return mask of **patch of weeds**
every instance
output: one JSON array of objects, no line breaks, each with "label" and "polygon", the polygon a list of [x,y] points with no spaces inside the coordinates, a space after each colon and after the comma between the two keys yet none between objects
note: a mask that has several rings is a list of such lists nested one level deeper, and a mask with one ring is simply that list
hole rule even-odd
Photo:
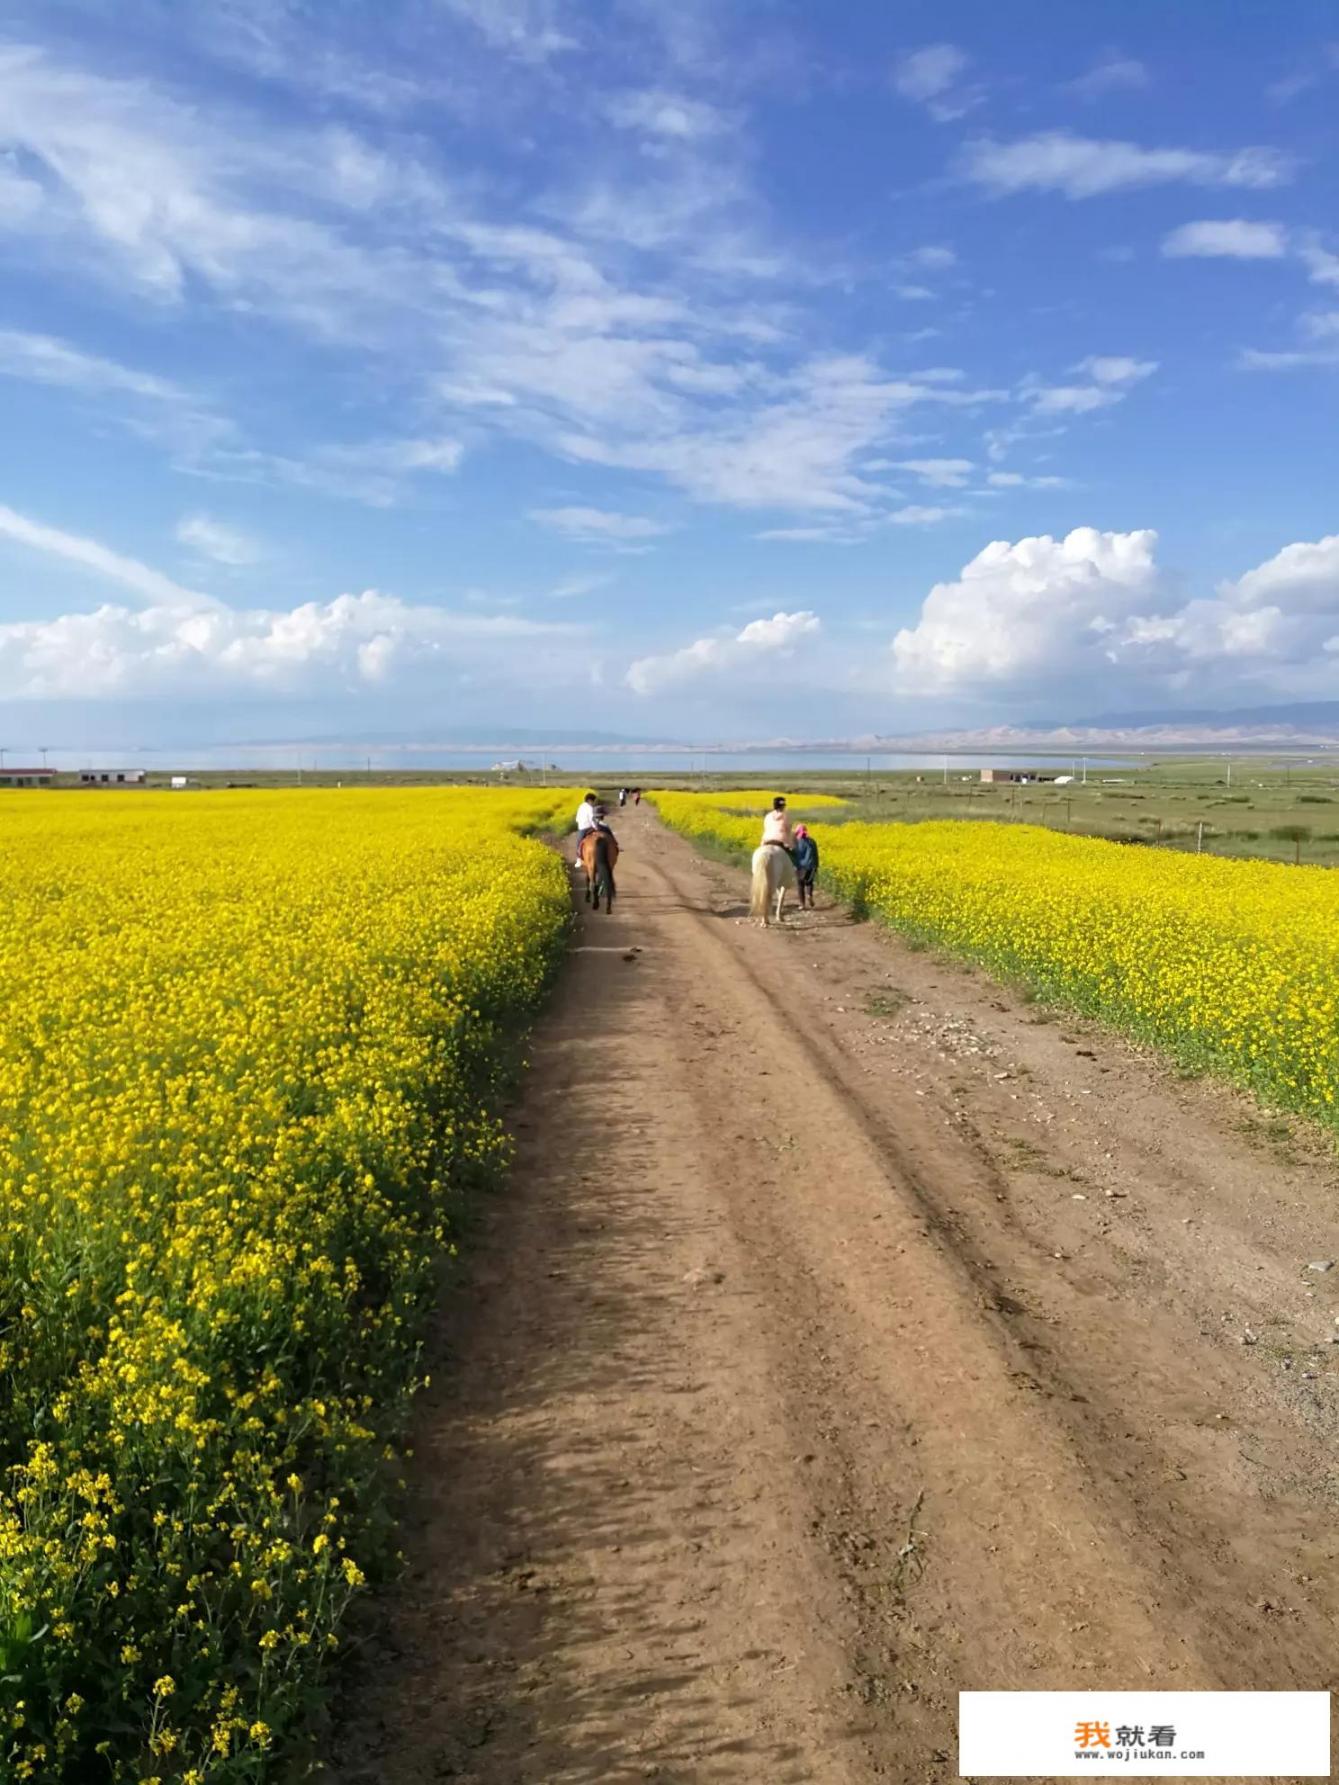
[{"label": "patch of weeds", "polygon": [[886,987],[867,994],[864,1006],[865,1013],[873,1017],[888,1018],[896,1017],[911,1001],[910,995],[897,987]]},{"label": "patch of weeds", "polygon": [[926,1534],[917,1528],[917,1520],[924,1504],[925,1494],[923,1489],[919,1492],[909,1515],[906,1536],[898,1551],[892,1574],[891,1589],[894,1598],[899,1601],[904,1599],[908,1585],[918,1582],[924,1573]]},{"label": "patch of weeds", "polygon": [[1054,1164],[1043,1150],[1031,1141],[1019,1136],[1005,1140],[1004,1146],[1009,1156],[1005,1161],[1006,1168],[1029,1172],[1036,1175],[1059,1179],[1082,1180],[1073,1170]]},{"label": "patch of weeds", "polygon": [[1296,1135],[1292,1125],[1287,1119],[1280,1117],[1256,1117],[1247,1115],[1237,1125],[1240,1132],[1261,1147],[1271,1149],[1280,1163],[1291,1165],[1299,1163],[1298,1155],[1293,1151]]}]

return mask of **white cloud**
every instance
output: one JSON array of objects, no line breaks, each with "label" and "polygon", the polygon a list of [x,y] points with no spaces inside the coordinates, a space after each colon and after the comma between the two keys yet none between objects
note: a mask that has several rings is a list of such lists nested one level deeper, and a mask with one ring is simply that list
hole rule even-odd
[{"label": "white cloud", "polygon": [[821,622],[812,611],[779,612],[769,618],[752,621],[736,634],[704,637],[673,653],[645,657],[630,664],[626,680],[635,693],[647,695],[696,681],[706,676],[729,670],[746,676],[761,663],[769,665],[793,652],[797,645],[821,632]]},{"label": "white cloud", "polygon": [[694,142],[722,134],[732,127],[732,119],[719,108],[699,99],[658,90],[642,90],[615,94],[606,104],[606,114],[616,126],[648,135],[683,142]]},{"label": "white cloud", "polygon": [[1163,240],[1161,252],[1167,258],[1206,257],[1222,257],[1242,259],[1279,259],[1287,253],[1287,231],[1281,223],[1237,220],[1198,221],[1185,224],[1170,232]]},{"label": "white cloud", "polygon": [[464,613],[428,606],[413,606],[373,590],[282,610],[191,607],[174,601],[137,610],[113,605],[42,621],[23,621],[0,625],[0,695],[12,699],[178,698],[184,695],[266,690],[331,693],[339,689],[386,685],[396,678],[457,663],[462,655],[491,649],[514,653],[518,640],[560,639],[572,630],[501,615]]},{"label": "white cloud", "polygon": [[162,573],[139,561],[122,555],[94,540],[62,531],[32,520],[7,507],[0,506],[0,538],[8,538],[32,550],[61,559],[122,585],[148,600],[182,607],[197,608],[210,603],[210,598],[181,586]]},{"label": "white cloud", "polygon": [[1124,189],[1174,183],[1259,189],[1280,185],[1292,176],[1292,160],[1274,149],[1254,147],[1223,154],[1175,148],[1147,148],[1128,142],[1095,140],[1064,131],[1052,131],[1009,142],[982,140],[967,145],[958,165],[963,177],[999,197],[1030,191],[1056,192],[1076,201]]},{"label": "white cloud", "polygon": [[174,533],[180,543],[223,565],[237,568],[254,564],[261,555],[257,543],[241,532],[204,514],[195,514],[182,517]]},{"label": "white cloud", "polygon": [[645,517],[628,515],[582,506],[529,510],[530,519],[559,533],[564,537],[579,543],[624,546],[660,537],[672,531],[669,525]]},{"label": "white cloud", "polygon": [[964,52],[951,43],[936,43],[907,54],[896,64],[893,75],[894,88],[905,98],[924,105],[937,122],[949,122],[962,116],[980,102],[982,95],[978,87],[965,88],[960,83],[970,61]]},{"label": "white cloud", "polygon": [[1090,356],[1075,366],[1074,370],[1087,373],[1096,383],[1105,387],[1124,386],[1139,382],[1153,374],[1158,368],[1158,362],[1137,360],[1127,356]]},{"label": "white cloud", "polygon": [[1339,638],[1339,536],[1287,546],[1273,558],[1205,597],[1176,595],[1157,567],[1155,532],[1115,533],[1080,527],[1060,541],[1048,536],[992,543],[965,566],[958,580],[933,587],[915,624],[896,633],[892,648],[896,685],[920,693],[1010,692],[1035,698],[1062,695],[1077,702],[1124,687],[1135,693],[1173,692],[1193,679],[1200,695],[1246,690],[1325,691],[1334,672],[1325,655]]},{"label": "white cloud", "polygon": [[1246,348],[1240,350],[1235,363],[1238,369],[1249,371],[1269,371],[1292,370],[1309,367],[1331,367],[1339,364],[1339,352],[1328,349],[1261,350]]},{"label": "white cloud", "polygon": [[962,458],[928,458],[898,461],[898,468],[911,471],[924,482],[933,486],[954,488],[963,486],[974,468],[973,461]]},{"label": "white cloud", "polygon": [[950,246],[939,244],[929,244],[918,247],[905,257],[910,264],[932,271],[942,271],[957,264],[957,254]]},{"label": "white cloud", "polygon": [[1297,252],[1308,269],[1311,281],[1317,284],[1339,288],[1339,255],[1325,248],[1318,238],[1312,236],[1303,243]]},{"label": "white cloud", "polygon": [[1081,414],[1112,405],[1120,401],[1123,393],[1115,389],[1095,385],[1071,386],[1038,387],[1028,392],[1028,399],[1035,414],[1043,415]]},{"label": "white cloud", "polygon": [[1298,612],[1339,613],[1339,535],[1326,537],[1317,542],[1289,544],[1272,558],[1244,574],[1237,582],[1223,584],[1220,594],[1248,610],[1274,606]]},{"label": "white cloud", "polygon": [[897,66],[894,75],[894,85],[903,96],[921,102],[937,97],[951,87],[965,69],[968,59],[962,51],[952,44],[940,43],[922,48],[903,57]]},{"label": "white cloud", "polygon": [[1112,55],[1104,58],[1085,74],[1067,83],[1070,90],[1084,98],[1091,99],[1112,91],[1137,91],[1148,87],[1150,79],[1146,66],[1137,59]]}]

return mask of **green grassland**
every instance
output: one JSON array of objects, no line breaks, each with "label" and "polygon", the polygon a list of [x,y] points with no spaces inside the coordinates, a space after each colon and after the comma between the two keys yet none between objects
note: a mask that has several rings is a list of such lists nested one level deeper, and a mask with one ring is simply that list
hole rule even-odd
[{"label": "green grassland", "polygon": [[[850,817],[863,820],[912,822],[948,818],[1036,824],[1084,835],[1193,851],[1323,865],[1339,865],[1339,762],[1300,765],[1266,758],[1233,758],[1230,783],[1224,759],[1167,758],[1128,767],[1080,770],[1072,783],[984,784],[978,770],[956,766],[950,757],[946,775],[942,765],[918,771],[796,774],[786,785],[799,804],[805,791],[845,794],[852,802]],[[734,775],[681,778],[663,783],[677,787],[782,786],[785,776],[775,771],[755,777]],[[1038,772],[1070,774],[1068,762]],[[825,812],[822,823],[840,821]]]},{"label": "green grassland", "polygon": [[[1074,765],[1059,758],[1040,774],[1075,774],[1072,783],[984,784],[977,769],[930,758],[920,770],[843,771],[772,768],[750,772],[691,773],[649,766],[639,776],[643,786],[706,791],[740,787],[785,788],[800,802],[805,792],[841,794],[851,800],[850,819],[908,822],[948,818],[1039,824],[1080,834],[1190,851],[1339,866],[1339,758],[1294,760],[1268,756],[1162,757],[1107,767]],[[191,790],[295,786],[522,785],[587,782],[613,802],[620,779],[595,765],[500,775],[487,767],[461,771],[357,769],[190,772]],[[136,789],[88,789],[84,797],[136,798]],[[149,788],[167,786],[168,775],[154,773]],[[61,785],[77,786],[75,777],[60,777]],[[823,824],[843,821],[825,812]]]}]

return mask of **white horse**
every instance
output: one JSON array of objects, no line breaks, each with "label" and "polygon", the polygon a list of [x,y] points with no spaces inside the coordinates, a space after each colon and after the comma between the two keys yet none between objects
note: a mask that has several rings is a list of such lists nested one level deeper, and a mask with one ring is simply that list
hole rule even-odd
[{"label": "white horse", "polygon": [[785,848],[765,843],[755,850],[752,857],[750,916],[766,925],[774,919],[778,923],[782,922],[782,910],[787,890],[795,890],[797,882],[793,861]]}]

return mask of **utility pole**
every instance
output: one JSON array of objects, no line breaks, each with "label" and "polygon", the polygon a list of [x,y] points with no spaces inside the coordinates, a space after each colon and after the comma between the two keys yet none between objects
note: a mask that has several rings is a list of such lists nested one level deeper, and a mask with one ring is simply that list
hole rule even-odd
[{"label": "utility pole", "polygon": [[1087,782],[1087,760],[1085,756],[1082,760],[1082,785],[1086,786]]},{"label": "utility pole", "polygon": [[47,759],[49,751],[49,747],[42,746],[38,748],[42,759],[42,764],[44,771],[48,765]]},{"label": "utility pole", "polygon": [[1197,842],[1196,853],[1202,853],[1204,825],[1202,820],[1198,822],[1197,831]]},{"label": "utility pole", "polygon": [[946,753],[944,758],[943,773],[943,782],[946,787],[948,783],[948,757]]},{"label": "utility pole", "polygon": [[1226,784],[1229,789],[1232,784],[1232,765],[1230,757],[1226,766]]}]

